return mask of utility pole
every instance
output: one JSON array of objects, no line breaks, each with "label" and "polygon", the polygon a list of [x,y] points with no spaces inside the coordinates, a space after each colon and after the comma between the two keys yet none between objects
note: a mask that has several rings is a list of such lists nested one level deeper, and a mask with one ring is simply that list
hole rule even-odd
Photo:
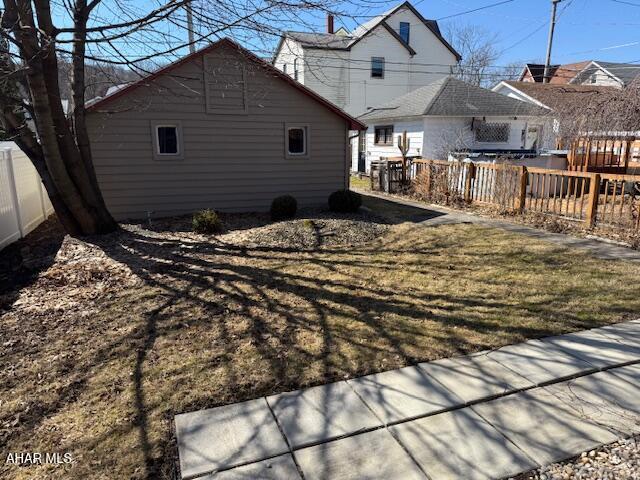
[{"label": "utility pole", "polygon": [[185,4],[187,22],[188,35],[189,49],[190,54],[195,52],[195,43],[193,27],[192,4],[191,6],[191,1]]},{"label": "utility pole", "polygon": [[563,0],[552,0],[552,5],[551,16],[546,57],[543,80],[544,83],[549,83],[551,75],[550,69],[551,55],[553,39],[554,32],[556,20],[556,16],[557,4]]}]

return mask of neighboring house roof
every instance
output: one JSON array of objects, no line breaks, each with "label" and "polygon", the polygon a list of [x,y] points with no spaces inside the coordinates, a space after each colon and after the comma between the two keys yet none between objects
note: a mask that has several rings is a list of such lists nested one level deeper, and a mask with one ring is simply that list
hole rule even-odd
[{"label": "neighboring house roof", "polygon": [[[550,72],[551,76],[549,84],[568,84],[591,62],[591,60],[568,64],[558,65],[550,65]],[[520,81],[524,80],[528,72],[535,83],[543,83],[545,64],[537,64],[529,63],[526,64],[520,77]]]},{"label": "neighboring house roof", "polygon": [[[544,64],[540,64],[526,63],[520,78],[521,82],[526,76],[527,72],[534,82],[543,82],[545,65]],[[560,65],[550,65],[551,74],[552,76]]]},{"label": "neighboring house roof", "polygon": [[337,106],[274,67],[251,52],[228,38],[223,38],[166,66],[135,82],[129,84],[117,90],[112,93],[94,101],[86,107],[88,111],[94,111],[105,106],[114,99],[119,98],[130,93],[141,86],[147,86],[154,80],[160,76],[168,73],[177,68],[206,54],[210,53],[223,46],[230,47],[237,50],[249,61],[268,71],[269,74],[286,82],[294,88],[321,104],[347,121],[351,130],[360,130],[365,127],[362,123],[349,115]]},{"label": "neighboring house roof", "polygon": [[541,115],[545,113],[542,109],[526,102],[511,98],[481,87],[475,86],[452,77],[446,77],[430,84],[403,95],[360,116],[360,120],[367,122],[371,120],[423,116],[506,116],[529,115]]},{"label": "neighboring house roof", "polygon": [[287,31],[283,33],[279,44],[276,50],[276,55],[280,50],[286,37],[291,38],[299,42],[303,48],[316,49],[345,50],[349,50],[362,39],[366,37],[379,26],[385,29],[413,55],[416,53],[399,35],[394,29],[390,27],[386,21],[389,17],[402,8],[407,8],[423,23],[458,60],[462,59],[460,55],[443,37],[436,21],[426,19],[408,2],[404,2],[387,11],[382,14],[376,16],[359,26],[349,35],[337,34]]},{"label": "neighboring house roof", "polygon": [[640,65],[636,64],[614,62],[596,61],[591,61],[586,64],[581,73],[581,76],[587,76],[599,69],[603,70],[626,86],[636,79],[640,74]]},{"label": "neighboring house roof", "polygon": [[560,111],[569,108],[573,108],[591,100],[594,96],[617,91],[616,87],[591,85],[569,84],[564,85],[556,84],[547,84],[526,82],[504,81],[494,88],[496,89],[503,85],[510,89],[515,90],[523,94],[537,104],[548,108],[552,110]]}]

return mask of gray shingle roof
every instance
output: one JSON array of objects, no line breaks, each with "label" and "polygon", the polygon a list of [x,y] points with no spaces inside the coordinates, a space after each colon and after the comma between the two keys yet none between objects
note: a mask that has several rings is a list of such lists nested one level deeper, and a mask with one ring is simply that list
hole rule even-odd
[{"label": "gray shingle roof", "polygon": [[304,47],[315,47],[333,49],[348,48],[355,39],[353,37],[335,34],[322,33],[304,32],[286,31],[285,35],[299,42]]},{"label": "gray shingle roof", "polygon": [[370,120],[401,118],[420,116],[506,116],[529,115],[541,115],[546,114],[544,110],[531,104],[479,87],[467,83],[452,77],[446,77],[394,99],[360,116],[359,119],[366,122]]}]

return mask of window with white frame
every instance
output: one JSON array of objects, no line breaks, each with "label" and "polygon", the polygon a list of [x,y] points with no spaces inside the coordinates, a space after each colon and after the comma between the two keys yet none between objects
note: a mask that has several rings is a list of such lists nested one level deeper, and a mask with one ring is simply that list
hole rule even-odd
[{"label": "window with white frame", "polygon": [[481,143],[505,143],[509,141],[510,123],[498,123],[480,122],[475,125],[475,141]]},{"label": "window with white frame", "polygon": [[286,152],[288,156],[306,156],[308,153],[308,126],[304,125],[286,125],[285,142]]},{"label": "window with white frame", "polygon": [[182,135],[182,131],[180,122],[164,122],[152,123],[153,149],[154,158],[166,160],[178,159],[183,159]]},{"label": "window with white frame", "polygon": [[297,82],[299,80],[298,63],[298,58],[294,58],[293,68],[294,70],[294,78]]}]

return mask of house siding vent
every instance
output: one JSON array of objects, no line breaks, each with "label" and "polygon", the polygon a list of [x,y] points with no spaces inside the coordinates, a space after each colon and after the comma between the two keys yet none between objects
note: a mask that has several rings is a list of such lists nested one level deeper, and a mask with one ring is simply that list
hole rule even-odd
[{"label": "house siding vent", "polygon": [[239,63],[237,58],[214,57],[210,56],[204,58],[204,74],[206,109],[207,113],[218,114],[240,114],[248,112],[247,91],[246,79],[247,75],[246,68],[244,64]]}]

